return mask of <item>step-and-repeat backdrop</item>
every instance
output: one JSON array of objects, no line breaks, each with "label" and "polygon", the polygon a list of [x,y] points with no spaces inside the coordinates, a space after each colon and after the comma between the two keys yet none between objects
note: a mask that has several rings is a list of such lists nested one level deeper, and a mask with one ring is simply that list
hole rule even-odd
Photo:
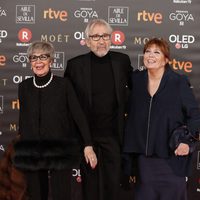
[{"label": "step-and-repeat backdrop", "polygon": [[[95,18],[104,18],[113,28],[112,41],[111,50],[127,53],[130,57],[134,69],[143,69],[142,56],[142,50],[145,43],[152,37],[163,37],[171,44],[171,65],[175,71],[188,75],[190,79],[197,99],[200,103],[200,70],[199,66],[200,52],[200,25],[199,27],[200,17],[199,12],[200,4],[200,0],[122,0],[55,0],[0,0],[0,158],[6,148],[7,144],[15,137],[18,129],[18,119],[19,103],[17,95],[18,84],[32,75],[26,53],[27,47],[35,40],[47,41],[53,43],[56,50],[54,63],[51,68],[55,74],[62,76],[68,59],[88,51],[84,41],[84,30],[88,21]],[[200,198],[200,146],[194,156],[193,169],[193,176],[188,180],[189,200],[195,200]],[[77,166],[72,170],[73,182],[73,190],[79,190],[81,182],[80,172]],[[133,199],[131,191],[122,193],[122,199]],[[81,199],[80,195],[76,191],[76,195],[73,199]]]}]

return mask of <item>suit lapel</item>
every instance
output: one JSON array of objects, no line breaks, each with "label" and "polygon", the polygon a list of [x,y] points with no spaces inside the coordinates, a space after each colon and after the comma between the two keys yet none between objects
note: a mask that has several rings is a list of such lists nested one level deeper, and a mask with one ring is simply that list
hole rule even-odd
[{"label": "suit lapel", "polygon": [[87,95],[89,100],[90,105],[92,105],[92,95],[91,80],[91,53],[87,53],[89,54],[86,54],[85,58],[85,62],[80,64],[84,64],[83,69],[83,74],[85,82]]},{"label": "suit lapel", "polygon": [[110,53],[110,57],[113,73],[115,85],[115,89],[118,103],[120,102],[120,98],[119,91],[120,86],[119,83],[120,85],[119,78],[119,68],[120,66],[118,61],[117,63],[114,55],[111,51]]}]

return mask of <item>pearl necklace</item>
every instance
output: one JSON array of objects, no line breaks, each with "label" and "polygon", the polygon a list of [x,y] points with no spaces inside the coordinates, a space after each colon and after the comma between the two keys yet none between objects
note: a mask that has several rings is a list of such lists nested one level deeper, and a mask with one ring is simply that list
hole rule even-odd
[{"label": "pearl necklace", "polygon": [[35,77],[34,75],[33,79],[33,83],[36,88],[44,88],[48,86],[51,82],[53,79],[53,73],[51,73],[51,76],[49,80],[46,84],[40,86],[36,84]]}]

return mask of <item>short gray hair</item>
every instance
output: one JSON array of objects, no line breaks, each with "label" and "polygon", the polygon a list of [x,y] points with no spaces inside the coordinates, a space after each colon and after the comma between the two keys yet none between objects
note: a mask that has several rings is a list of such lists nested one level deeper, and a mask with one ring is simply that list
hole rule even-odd
[{"label": "short gray hair", "polygon": [[50,55],[50,59],[53,60],[54,58],[54,54],[55,52],[54,47],[51,43],[42,41],[35,41],[28,47],[27,52],[28,57],[30,57],[35,51],[40,50],[44,51],[45,53]]},{"label": "short gray hair", "polygon": [[98,25],[102,25],[106,27],[108,31],[109,34],[111,34],[113,30],[111,26],[103,19],[94,19],[90,21],[87,26],[85,30],[85,38],[88,39],[91,31],[94,27],[94,26]]}]

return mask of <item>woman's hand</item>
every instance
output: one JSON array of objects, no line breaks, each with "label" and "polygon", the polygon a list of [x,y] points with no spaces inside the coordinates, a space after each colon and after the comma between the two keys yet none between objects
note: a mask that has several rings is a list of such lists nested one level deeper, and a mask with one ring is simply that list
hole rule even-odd
[{"label": "woman's hand", "polygon": [[97,158],[92,146],[86,146],[84,149],[84,156],[87,164],[88,162],[93,170],[96,166],[97,164]]},{"label": "woman's hand", "polygon": [[176,149],[174,153],[175,153],[176,156],[185,156],[189,154],[189,145],[184,143],[180,143]]}]

